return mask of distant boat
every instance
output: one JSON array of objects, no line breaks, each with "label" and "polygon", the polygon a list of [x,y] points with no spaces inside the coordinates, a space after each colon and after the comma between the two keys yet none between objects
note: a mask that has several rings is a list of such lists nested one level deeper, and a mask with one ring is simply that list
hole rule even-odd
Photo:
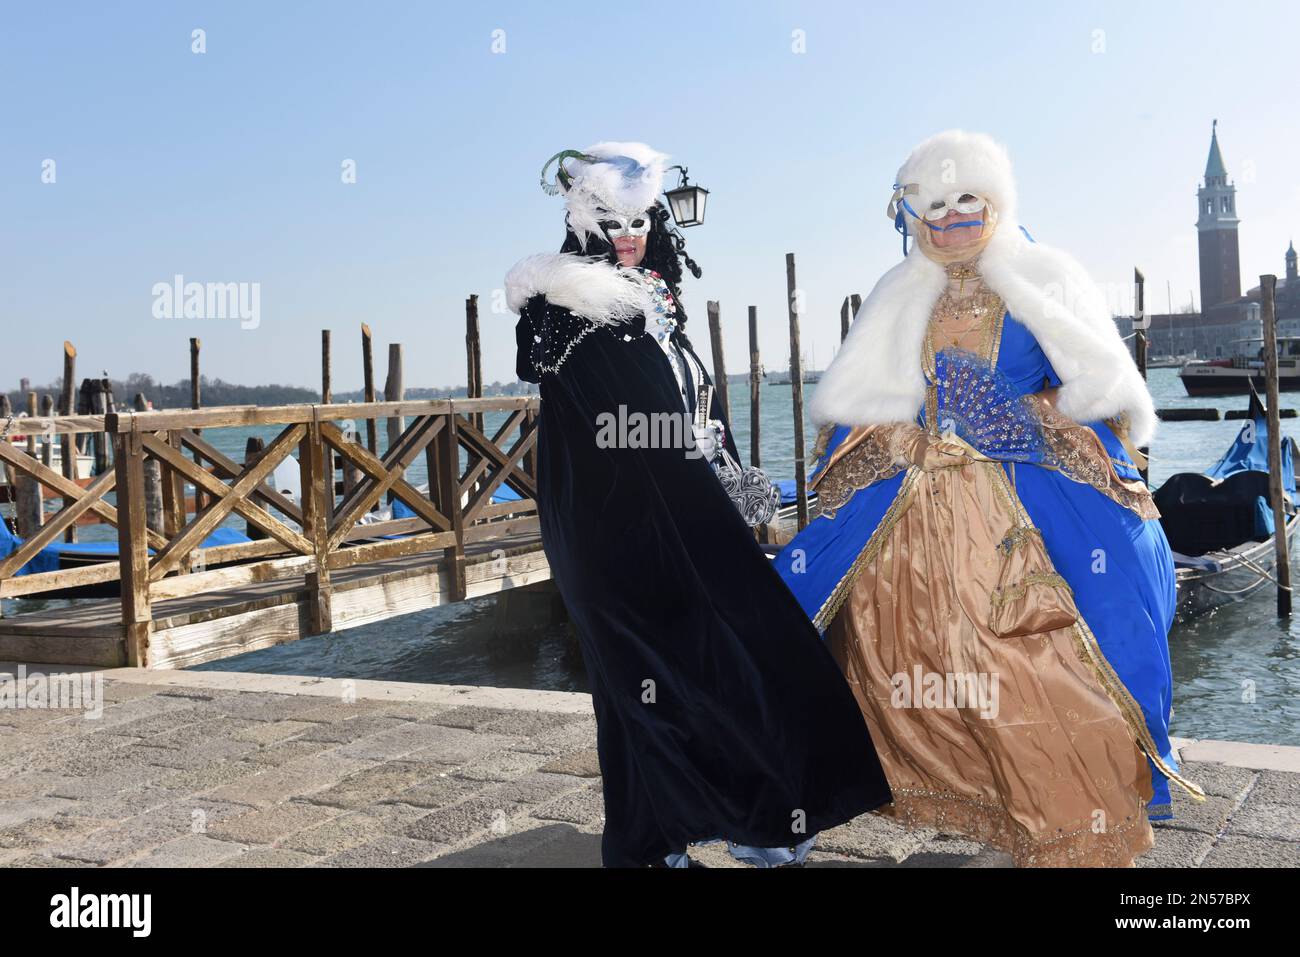
[{"label": "distant boat", "polygon": [[1146,364],[1148,369],[1163,368],[1180,368],[1194,360],[1195,356],[1173,356],[1149,357]]},{"label": "distant boat", "polygon": [[[1171,476],[1152,496],[1161,514],[1160,520],[1174,552],[1178,618],[1186,619],[1249,596],[1272,580],[1275,555],[1273,515],[1268,493],[1267,425],[1265,411],[1257,395],[1252,393],[1248,418],[1235,441],[1216,464],[1204,473],[1181,473]],[[1289,436],[1281,438],[1287,538],[1293,544],[1300,525],[1300,517],[1295,508],[1295,448]]]},{"label": "distant boat", "polygon": [[[1244,395],[1265,389],[1262,338],[1236,340],[1240,352],[1232,357],[1209,360],[1194,360],[1184,365],[1179,375],[1189,396],[1211,396]],[[1277,339],[1278,355],[1279,391],[1300,391],[1300,337],[1279,337]],[[1245,344],[1260,343],[1259,348],[1250,348]]]},{"label": "distant boat", "polygon": [[[803,374],[802,381],[806,384],[814,384],[820,381],[821,372],[816,370],[805,370]],[[790,385],[792,382],[792,376],[788,372],[770,380],[773,385]]]}]

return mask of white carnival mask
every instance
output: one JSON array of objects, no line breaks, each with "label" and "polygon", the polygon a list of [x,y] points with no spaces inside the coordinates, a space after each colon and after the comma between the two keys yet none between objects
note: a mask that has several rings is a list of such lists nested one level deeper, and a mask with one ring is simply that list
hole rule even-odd
[{"label": "white carnival mask", "polygon": [[594,211],[600,226],[611,240],[626,237],[639,237],[647,235],[652,225],[652,215],[648,210],[631,215],[622,214],[599,206]]},{"label": "white carnival mask", "polygon": [[987,199],[971,191],[956,190],[935,199],[919,213],[908,200],[909,195],[915,196],[919,191],[917,183],[904,186],[896,186],[888,211],[890,217],[895,218],[899,210],[904,211],[916,219],[924,222],[931,230],[942,231],[978,225],[980,221],[972,221],[953,223],[946,227],[938,227],[931,224],[942,219],[952,212],[967,215],[986,209],[989,205]]}]

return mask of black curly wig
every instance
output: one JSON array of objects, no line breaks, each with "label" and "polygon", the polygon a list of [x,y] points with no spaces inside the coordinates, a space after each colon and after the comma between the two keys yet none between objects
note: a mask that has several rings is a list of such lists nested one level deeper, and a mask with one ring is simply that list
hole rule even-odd
[{"label": "black curly wig", "polygon": [[[639,266],[657,272],[667,283],[677,307],[675,316],[679,326],[685,326],[687,315],[682,300],[680,286],[683,275],[683,260],[695,278],[700,278],[703,270],[685,253],[685,242],[679,233],[669,228],[669,211],[657,201],[648,211],[652,219],[652,227],[647,235],[646,252]],[[619,262],[613,246],[606,236],[590,236],[584,250],[576,234],[566,225],[566,236],[560,252],[602,257],[615,266]]]}]

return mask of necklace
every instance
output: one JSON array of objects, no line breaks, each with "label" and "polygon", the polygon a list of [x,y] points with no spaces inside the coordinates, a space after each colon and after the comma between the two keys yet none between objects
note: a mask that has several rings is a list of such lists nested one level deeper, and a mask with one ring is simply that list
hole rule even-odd
[{"label": "necklace", "polygon": [[964,285],[967,280],[978,279],[979,273],[973,261],[967,262],[949,264],[945,267],[949,280],[957,280],[959,284],[958,294],[964,293]]}]

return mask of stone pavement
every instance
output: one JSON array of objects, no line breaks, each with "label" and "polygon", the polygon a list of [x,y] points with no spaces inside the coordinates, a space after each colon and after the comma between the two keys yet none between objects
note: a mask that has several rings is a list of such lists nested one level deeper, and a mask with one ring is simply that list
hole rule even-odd
[{"label": "stone pavement", "polygon": [[[103,715],[92,718],[72,710],[0,708],[0,866],[268,866],[597,867],[600,862],[602,805],[590,700],[587,695],[381,682],[207,672],[154,672],[117,668],[103,673]],[[1157,827],[1157,845],[1138,866],[1300,866],[1300,749],[1215,742],[1180,742],[1187,773],[1211,795],[1199,806],[1175,792],[1177,820]],[[1010,857],[930,831],[908,831],[872,814],[822,835],[809,866],[1006,867]],[[695,848],[693,854],[712,866],[739,866],[717,845]],[[58,673],[96,673],[91,669],[58,667]],[[17,668],[0,663],[0,681]],[[29,678],[44,666],[25,665]]]}]

